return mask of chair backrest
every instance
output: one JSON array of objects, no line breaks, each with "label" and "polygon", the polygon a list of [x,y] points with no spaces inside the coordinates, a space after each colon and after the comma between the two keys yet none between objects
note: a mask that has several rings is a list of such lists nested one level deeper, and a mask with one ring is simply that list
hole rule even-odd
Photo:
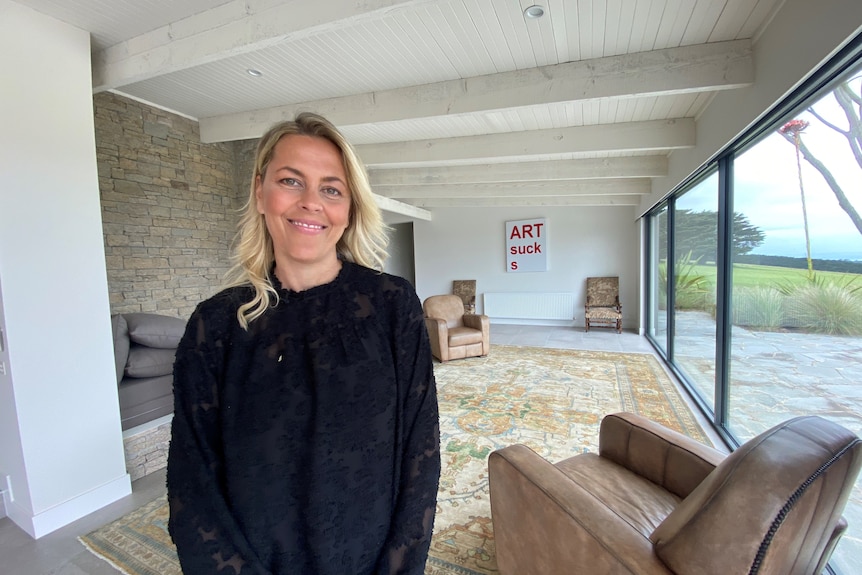
[{"label": "chair backrest", "polygon": [[587,305],[600,307],[613,306],[618,302],[619,296],[619,277],[587,277]]},{"label": "chair backrest", "polygon": [[464,304],[466,310],[475,310],[476,290],[476,280],[453,280],[453,294],[459,296]]},{"label": "chair backrest", "polygon": [[781,575],[809,575],[815,571],[839,521],[862,463],[862,440],[841,426],[815,415],[795,418],[776,426],[744,444],[725,459],[664,521],[651,535],[658,556],[673,572],[682,573],[697,565],[700,573],[737,573]]},{"label": "chair backrest", "polygon": [[424,315],[428,318],[433,318],[442,319],[446,321],[448,327],[458,327],[463,325],[464,305],[460,297],[455,295],[437,295],[428,297],[423,304]]}]

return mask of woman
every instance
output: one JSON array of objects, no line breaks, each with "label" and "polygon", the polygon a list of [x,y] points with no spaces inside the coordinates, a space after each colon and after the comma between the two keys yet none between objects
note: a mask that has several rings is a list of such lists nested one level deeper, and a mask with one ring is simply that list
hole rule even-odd
[{"label": "woman", "polygon": [[363,169],[351,147],[333,125],[317,115],[301,114],[295,120],[274,126],[259,141],[248,203],[242,218],[228,288],[200,304],[191,317],[177,352],[174,377],[175,406],[167,474],[171,532],[184,573],[357,575],[422,574],[430,542],[440,470],[438,414],[430,348],[418,299],[408,281],[370,269],[382,267],[386,242],[382,220]]}]

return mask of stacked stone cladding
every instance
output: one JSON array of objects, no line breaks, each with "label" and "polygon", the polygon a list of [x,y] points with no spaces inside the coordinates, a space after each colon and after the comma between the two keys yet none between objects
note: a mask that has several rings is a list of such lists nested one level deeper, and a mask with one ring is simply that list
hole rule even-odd
[{"label": "stacked stone cladding", "polygon": [[235,150],[249,147],[231,143],[201,143],[198,122],[105,91],[94,96],[97,154],[107,272],[112,313],[147,312],[187,318],[197,303],[216,292],[229,266],[230,245],[235,235],[239,209],[247,198],[248,180],[237,176],[238,161]]}]

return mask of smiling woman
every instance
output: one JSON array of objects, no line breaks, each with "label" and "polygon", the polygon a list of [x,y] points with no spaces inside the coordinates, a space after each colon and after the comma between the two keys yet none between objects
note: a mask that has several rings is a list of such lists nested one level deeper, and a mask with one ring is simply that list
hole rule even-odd
[{"label": "smiling woman", "polygon": [[430,545],[440,470],[438,409],[429,343],[420,302],[408,281],[377,271],[385,255],[383,225],[363,168],[349,144],[329,122],[316,115],[304,114],[270,129],[259,142],[248,202],[241,223],[230,287],[197,306],[178,349],[174,374],[175,406],[167,474],[171,534],[185,573],[211,573],[230,566],[236,574],[422,574]]},{"label": "smiling woman", "polygon": [[349,222],[351,199],[339,150],[334,144],[323,138],[291,134],[280,139],[273,150],[272,158],[265,172],[255,177],[255,198],[257,211],[263,215],[272,240],[276,265],[275,272],[283,286],[298,291],[333,280],[340,269],[336,247]]}]

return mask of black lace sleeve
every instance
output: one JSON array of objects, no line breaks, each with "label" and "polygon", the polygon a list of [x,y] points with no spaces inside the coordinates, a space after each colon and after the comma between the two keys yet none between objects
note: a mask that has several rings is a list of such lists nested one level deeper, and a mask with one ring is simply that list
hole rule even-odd
[{"label": "black lace sleeve", "polygon": [[437,397],[429,342],[421,306],[411,287],[401,299],[401,320],[395,338],[397,370],[398,376],[406,385],[403,414],[403,453],[399,493],[387,543],[382,555],[378,575],[423,575],[431,540],[440,472],[439,423]]},{"label": "black lace sleeve", "polygon": [[213,573],[236,575],[268,575],[268,571],[261,564],[233,517],[224,496],[224,468],[219,427],[219,380],[222,369],[224,340],[212,336],[199,308],[189,321],[185,334],[178,348],[174,371],[174,388],[175,404],[167,472],[167,487],[170,510],[169,531],[175,544],[183,572],[190,575]]}]

